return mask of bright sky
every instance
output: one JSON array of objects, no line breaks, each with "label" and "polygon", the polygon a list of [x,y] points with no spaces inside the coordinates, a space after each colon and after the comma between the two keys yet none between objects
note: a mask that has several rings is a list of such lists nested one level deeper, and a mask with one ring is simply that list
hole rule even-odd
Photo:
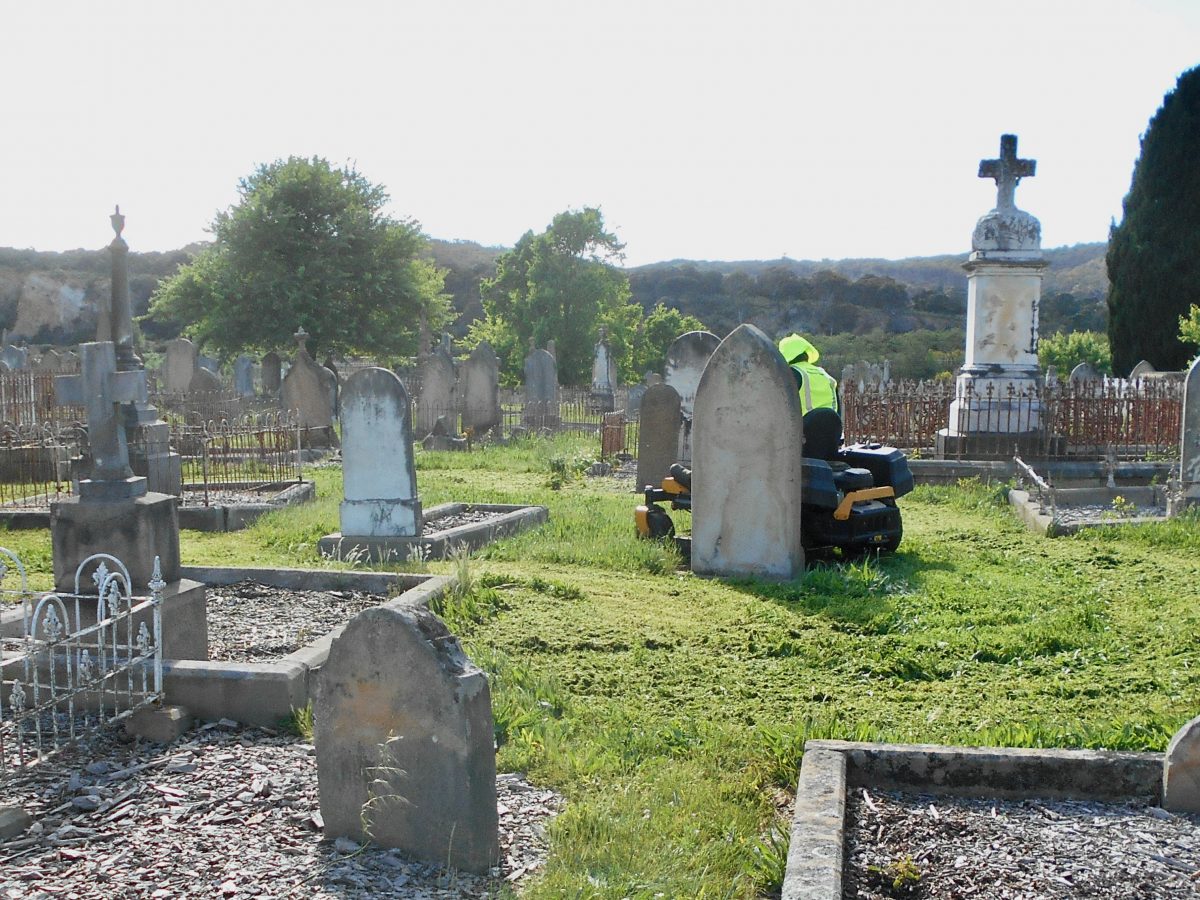
[{"label": "bright sky", "polygon": [[237,201],[236,183],[259,164],[290,155],[321,155],[388,187],[395,216],[416,218],[429,236],[510,246],[527,230],[541,231],[563,209],[596,204],[626,246],[629,266],[669,259],[898,257],[967,251],[974,221],[996,201],[993,182],[975,177],[980,158],[997,156],[1002,131],[1019,134],[1019,155],[1038,160],[1037,176],[1018,187],[1017,204],[1041,218],[1045,247],[1104,239],[1128,187],[1140,135],[1181,71],[1200,63],[1200,1],[996,0],[763,0],[611,0],[602,4],[565,0],[254,0],[0,1],[3,144],[0,150],[0,245],[54,250],[107,245],[114,203],[128,216],[125,236],[134,251],[169,250],[203,238],[215,212]]}]

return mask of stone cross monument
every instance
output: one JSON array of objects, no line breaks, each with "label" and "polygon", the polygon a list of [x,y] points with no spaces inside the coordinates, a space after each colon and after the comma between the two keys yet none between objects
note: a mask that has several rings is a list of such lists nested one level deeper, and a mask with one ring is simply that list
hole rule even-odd
[{"label": "stone cross monument", "polygon": [[965,362],[956,383],[956,397],[951,406],[948,427],[938,433],[938,455],[964,452],[972,456],[1011,455],[1014,445],[1039,439],[1043,424],[1038,390],[1041,384],[1038,362],[1038,313],[1042,276],[1046,266],[1040,246],[1040,223],[1034,216],[1016,207],[1013,194],[1021,178],[1035,175],[1036,161],[1017,157],[1017,136],[1002,135],[999,158],[981,160],[978,176],[995,179],[997,190],[996,206],[977,221],[972,237],[972,251],[964,267],[968,275],[968,302]]}]

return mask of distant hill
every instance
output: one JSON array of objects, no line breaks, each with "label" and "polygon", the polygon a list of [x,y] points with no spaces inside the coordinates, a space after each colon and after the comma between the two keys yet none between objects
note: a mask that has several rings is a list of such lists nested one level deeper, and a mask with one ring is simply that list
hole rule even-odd
[{"label": "distant hill", "polygon": [[[758,324],[770,333],[801,329],[815,334],[884,332],[903,333],[917,329],[962,329],[965,306],[965,254],[899,259],[793,260],[789,259],[728,261],[672,260],[627,269],[634,298],[648,310],[660,303],[694,314],[717,334],[724,334],[744,320]],[[72,344],[94,336],[96,301],[108,296],[110,259],[107,249],[48,252],[0,247],[0,325],[12,338],[37,343]],[[1048,266],[1043,287],[1042,331],[1103,329],[1107,283],[1104,261],[1105,243],[1095,243],[1046,250]],[[446,289],[459,316],[450,330],[461,338],[473,320],[484,315],[478,294],[480,282],[494,274],[497,259],[508,248],[483,246],[473,242],[432,239],[429,248],[434,263],[447,270]],[[159,281],[172,274],[205,245],[197,243],[173,252],[130,253],[130,285],[135,314],[141,314]]]}]

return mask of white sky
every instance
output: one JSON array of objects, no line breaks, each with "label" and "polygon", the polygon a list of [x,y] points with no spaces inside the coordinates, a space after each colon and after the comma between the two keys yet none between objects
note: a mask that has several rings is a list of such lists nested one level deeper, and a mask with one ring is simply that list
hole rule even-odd
[{"label": "white sky", "polygon": [[536,0],[411,0],[66,2],[57,0],[1,0],[0,245],[53,250],[107,245],[114,202],[129,216],[125,236],[136,251],[173,249],[203,238],[215,212],[237,201],[236,182],[261,163],[296,154],[352,163],[391,193],[393,215],[416,218],[431,237],[511,246],[526,230],[540,231],[561,210],[596,204],[627,247],[628,265],[671,259],[898,257],[967,251],[973,222],[996,200],[993,182],[975,177],[979,158],[997,156],[1002,131],[1019,134],[1019,155],[1038,159],[1037,176],[1018,187],[1017,203],[1042,219],[1045,247],[1104,239],[1128,187],[1141,133],[1180,73],[1200,61],[1200,1],[1002,0],[703,2]]}]

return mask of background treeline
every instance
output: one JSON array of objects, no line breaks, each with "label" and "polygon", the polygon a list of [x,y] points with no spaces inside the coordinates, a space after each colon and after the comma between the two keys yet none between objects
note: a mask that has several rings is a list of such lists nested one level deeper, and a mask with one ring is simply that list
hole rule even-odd
[{"label": "background treeline", "polygon": [[[896,260],[866,259],[808,261],[791,259],[725,262],[676,260],[627,269],[631,298],[648,313],[658,304],[696,317],[721,337],[742,322],[752,322],[773,336],[794,330],[818,337],[824,364],[836,376],[844,363],[891,360],[893,377],[927,378],[951,371],[962,362],[966,304],[965,254]],[[1041,334],[1105,331],[1107,279],[1104,264],[1105,244],[1095,243],[1048,250],[1040,318]],[[458,339],[466,336],[472,323],[484,317],[479,284],[496,275],[496,262],[506,249],[468,242],[432,239],[427,252],[432,262],[445,271],[445,292],[450,296],[455,318],[449,329]],[[93,286],[88,298],[106,295],[110,260],[108,249],[49,252],[0,248],[0,273],[70,276]],[[168,252],[130,252],[130,283],[136,314],[145,313],[147,301],[161,279],[171,276],[204,245],[199,244]],[[15,320],[17,296],[0,297],[0,327],[10,328]],[[145,322],[149,339],[164,339],[176,336]],[[91,334],[61,335],[63,344],[91,339]]]}]

